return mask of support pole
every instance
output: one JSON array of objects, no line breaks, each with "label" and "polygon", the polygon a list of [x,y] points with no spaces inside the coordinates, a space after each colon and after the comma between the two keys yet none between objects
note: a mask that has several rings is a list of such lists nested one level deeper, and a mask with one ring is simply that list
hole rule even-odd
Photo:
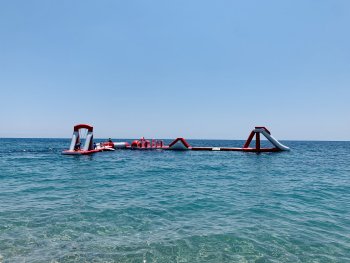
[{"label": "support pole", "polygon": [[260,147],[261,149],[260,144],[260,134],[258,131],[256,134],[256,149],[259,153],[260,151]]},{"label": "support pole", "polygon": [[252,131],[249,136],[243,147],[244,148],[248,148],[255,134],[255,133],[256,132]]}]

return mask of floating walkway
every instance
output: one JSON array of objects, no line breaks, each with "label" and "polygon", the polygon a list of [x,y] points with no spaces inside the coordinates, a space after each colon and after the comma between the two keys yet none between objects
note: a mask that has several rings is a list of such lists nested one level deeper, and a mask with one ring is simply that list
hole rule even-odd
[{"label": "floating walkway", "polygon": [[[97,144],[93,143],[93,127],[86,124],[79,124],[74,127],[73,135],[69,149],[62,152],[62,154],[69,155],[84,155],[104,151],[110,151],[116,149],[145,150],[166,150],[189,151],[189,150],[196,151],[230,151],[253,152],[257,153],[266,152],[290,151],[290,148],[284,145],[274,138],[266,127],[256,127],[251,132],[248,138],[242,148],[234,147],[200,147],[192,146],[183,138],[178,138],[176,139],[168,145],[164,145],[163,140],[148,140],[143,137],[139,140],[135,140],[130,144],[127,142],[112,142],[111,140]],[[267,148],[261,147],[261,134],[275,147]],[[255,136],[255,145],[251,147],[252,142]],[[81,140],[84,140],[84,145],[81,149]],[[86,132],[82,134],[82,130],[86,130]]]}]

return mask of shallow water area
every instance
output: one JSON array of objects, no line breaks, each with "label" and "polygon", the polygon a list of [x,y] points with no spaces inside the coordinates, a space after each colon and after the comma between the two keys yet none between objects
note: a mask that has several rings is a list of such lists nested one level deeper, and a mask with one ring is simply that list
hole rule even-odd
[{"label": "shallow water area", "polygon": [[[61,151],[69,146],[69,139],[1,139],[0,157],[0,262],[350,262],[350,142],[282,142],[292,148],[290,152],[256,154],[237,152],[193,152],[120,150],[99,153],[89,156],[62,156]],[[225,141],[193,140],[189,144],[201,146],[242,146],[244,141]]]}]

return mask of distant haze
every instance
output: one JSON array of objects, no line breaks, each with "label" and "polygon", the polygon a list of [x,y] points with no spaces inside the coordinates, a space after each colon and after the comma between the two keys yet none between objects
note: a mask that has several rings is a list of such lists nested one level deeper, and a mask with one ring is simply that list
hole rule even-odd
[{"label": "distant haze", "polygon": [[117,1],[22,1],[12,0],[0,2],[0,137],[70,137],[74,124],[87,123],[95,127],[95,136],[101,138],[133,138],[142,136],[154,138],[172,138],[177,137],[219,139],[245,139],[254,126],[267,126],[277,139],[312,140],[350,140],[350,33],[350,1],[307,1],[303,0],[287,1]]}]

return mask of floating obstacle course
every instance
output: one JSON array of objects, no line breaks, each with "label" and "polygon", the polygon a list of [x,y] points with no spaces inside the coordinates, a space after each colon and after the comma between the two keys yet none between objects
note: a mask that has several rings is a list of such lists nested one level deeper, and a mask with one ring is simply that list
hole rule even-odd
[{"label": "floating obstacle course", "polygon": [[[190,150],[195,151],[232,151],[253,152],[257,153],[266,152],[273,152],[286,151],[291,150],[274,138],[266,127],[256,127],[251,132],[248,138],[242,148],[236,147],[200,147],[192,146],[183,138],[177,138],[168,145],[164,145],[163,140],[155,140],[157,139],[148,140],[143,137],[139,140],[135,140],[130,144],[127,142],[112,142],[111,140],[97,144],[93,143],[93,127],[86,124],[80,124],[75,126],[69,150],[62,151],[62,154],[69,155],[84,155],[104,151],[108,151],[116,149],[145,150],[169,150],[186,151]],[[265,147],[261,147],[261,135],[263,135],[274,147],[267,148]],[[250,147],[254,138],[255,136],[255,147]],[[85,141],[82,149],[81,146],[81,141],[83,137]],[[84,137],[82,134],[81,130],[87,130]]]},{"label": "floating obstacle course", "polygon": [[[146,139],[136,140],[130,146],[126,146],[125,149],[137,149],[141,150],[152,149],[174,150],[178,150],[207,151],[232,151],[255,152],[259,153],[262,152],[272,152],[287,151],[291,149],[281,143],[272,136],[269,130],[265,127],[256,127],[250,134],[243,147],[242,148],[234,147],[198,147],[192,146],[183,138],[177,138],[167,146],[155,146],[147,140],[146,143],[142,142]],[[275,147],[269,148],[265,148],[261,147],[261,134]],[[250,147],[250,146],[255,136],[255,147]]]}]

